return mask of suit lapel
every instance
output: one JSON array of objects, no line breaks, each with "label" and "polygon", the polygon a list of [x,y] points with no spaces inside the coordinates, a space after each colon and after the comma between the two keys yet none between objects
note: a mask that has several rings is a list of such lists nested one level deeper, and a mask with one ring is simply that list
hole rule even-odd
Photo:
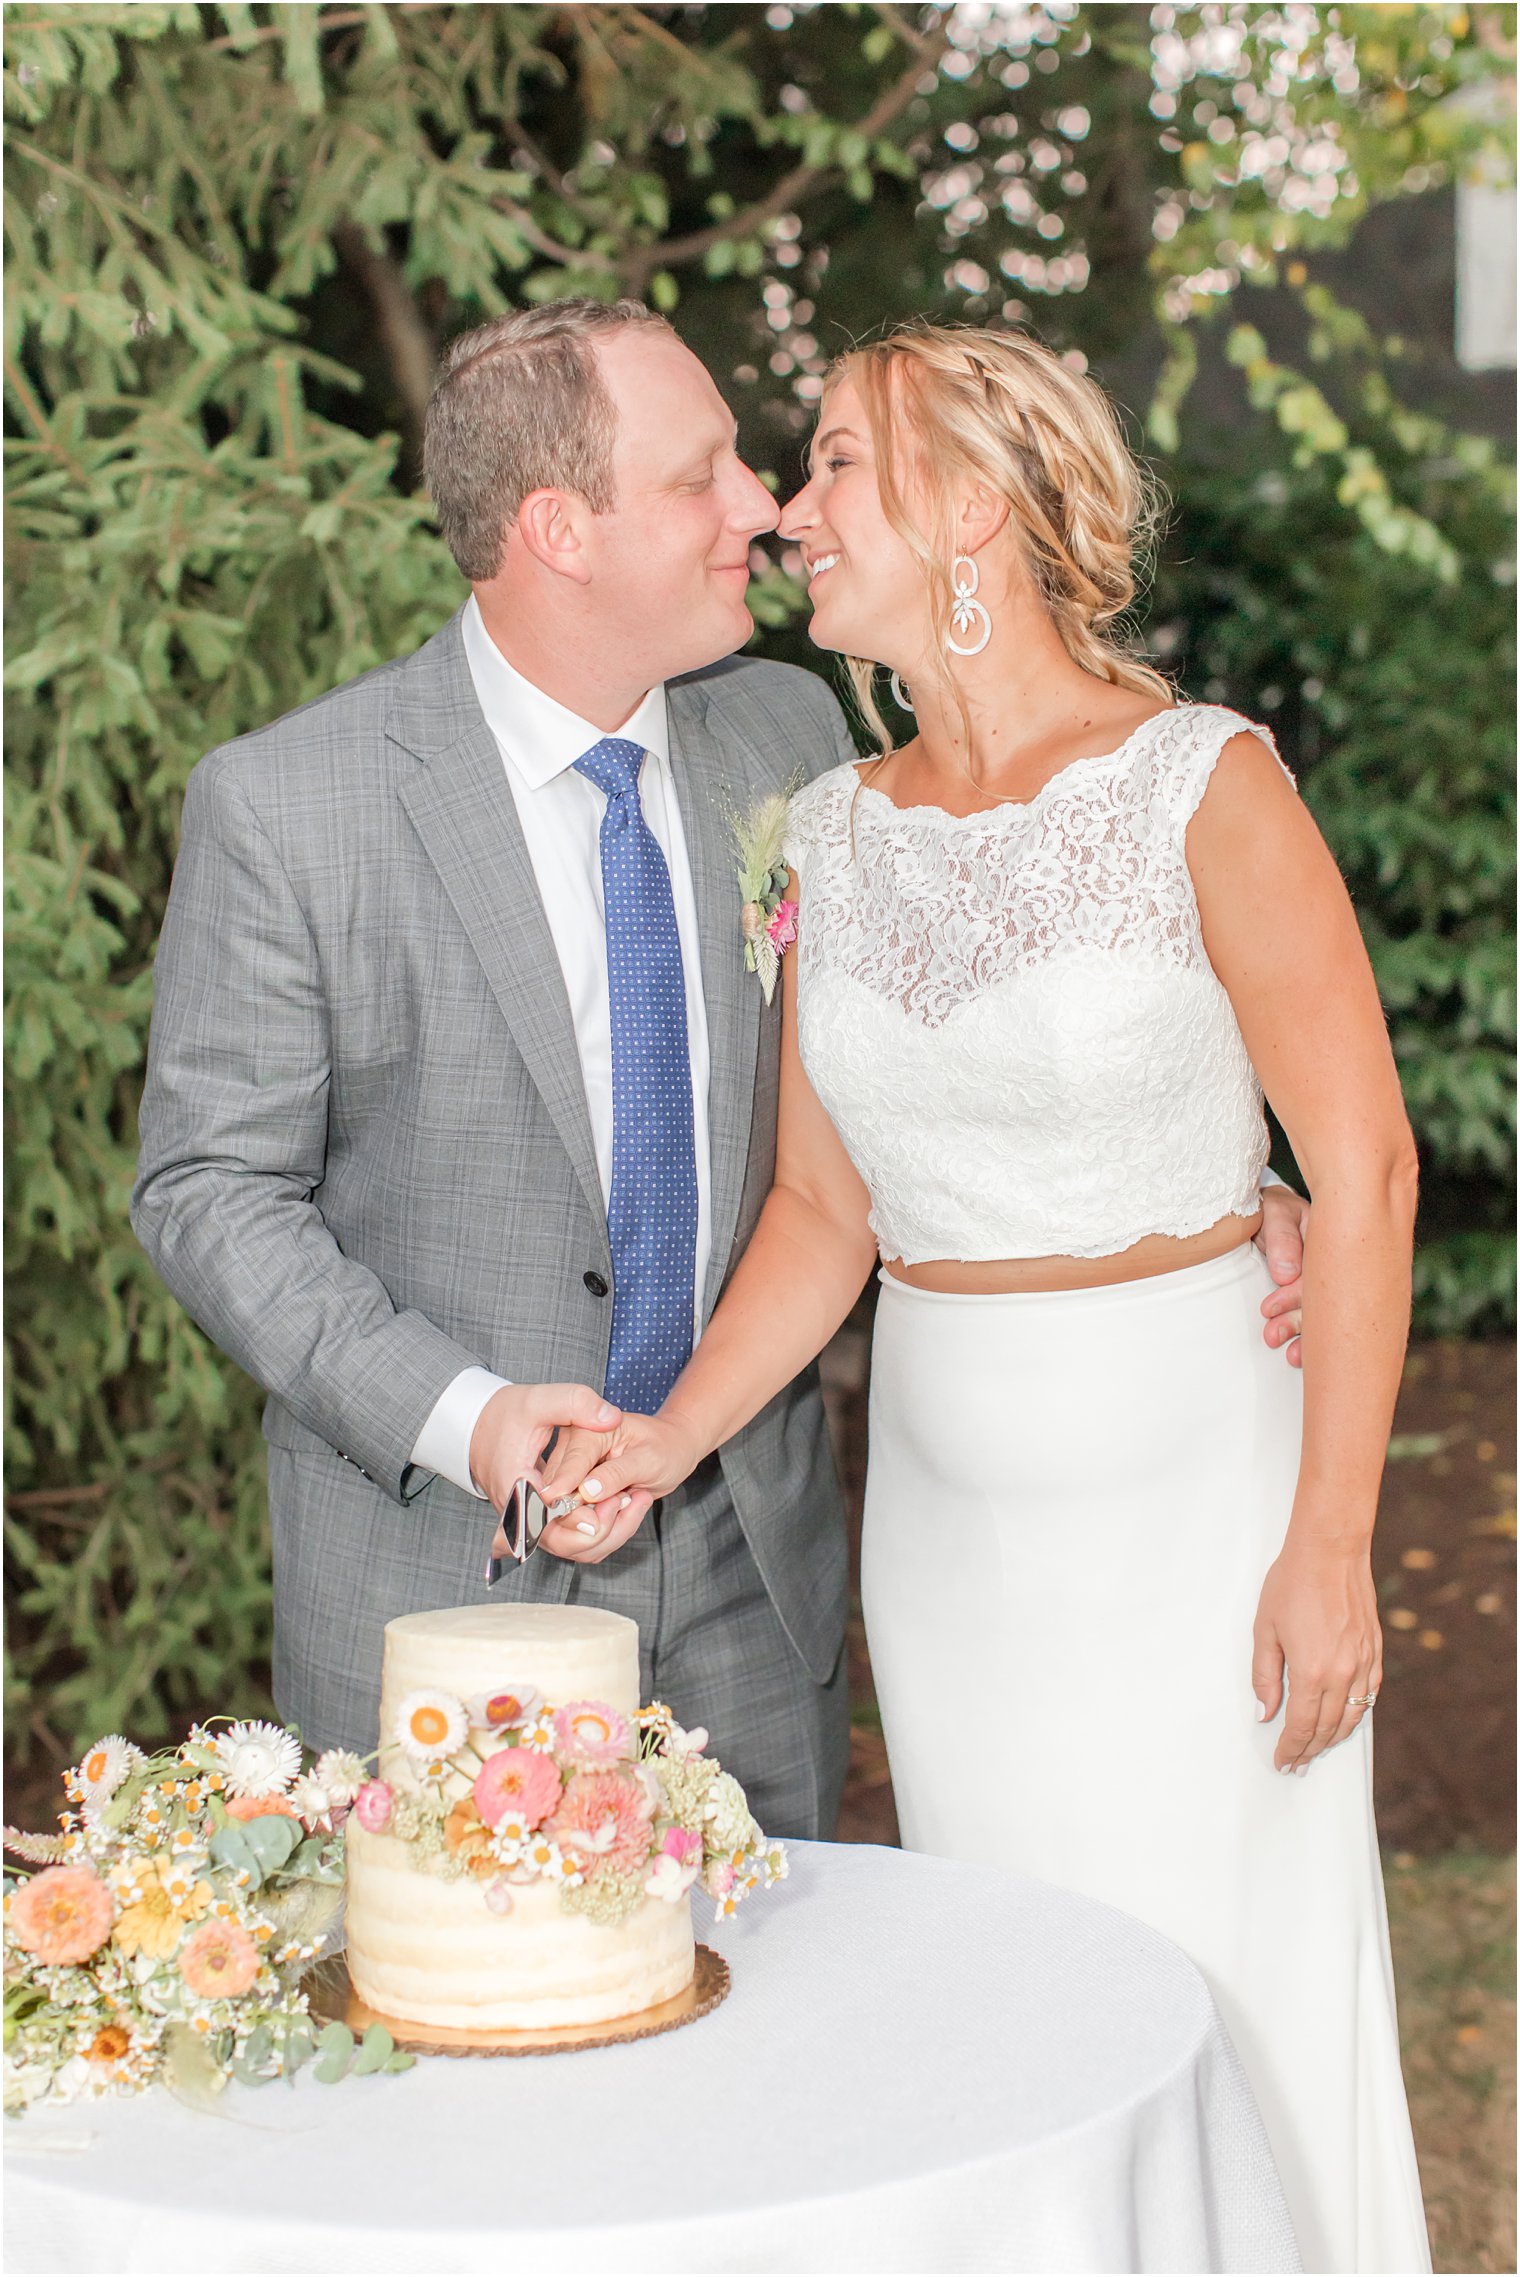
[{"label": "suit lapel", "polygon": [[710,1054],[708,1105],[711,1170],[711,1250],[702,1308],[704,1321],[717,1301],[733,1242],[750,1143],[756,1059],[762,1003],[758,978],[745,971],[735,850],[731,838],[731,815],[755,794],[746,755],[729,734],[721,751],[708,727],[706,698],[699,683],[672,682],[667,689],[673,775],[692,872],[701,941],[702,975]]},{"label": "suit lapel", "polygon": [[388,733],[424,763],[399,795],[484,970],[490,986],[596,1216],[604,1220],[605,1211],[571,1012],[562,973],[497,743],[476,701],[456,617],[399,672]]}]

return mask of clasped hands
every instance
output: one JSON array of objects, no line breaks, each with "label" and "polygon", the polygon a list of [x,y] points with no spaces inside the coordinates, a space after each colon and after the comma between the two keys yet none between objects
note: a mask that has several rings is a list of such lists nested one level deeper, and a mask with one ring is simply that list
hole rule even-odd
[{"label": "clasped hands", "polygon": [[[483,1412],[470,1453],[477,1482],[500,1510],[519,1476],[530,1475],[547,1504],[573,1497],[578,1506],[546,1527],[539,1546],[571,1562],[595,1564],[613,1555],[632,1537],[655,1502],[682,1483],[706,1451],[670,1417],[623,1414],[580,1386],[512,1387],[496,1395]],[[1301,1366],[1301,1283],[1304,1237],[1311,1205],[1289,1187],[1273,1186],[1262,1194],[1262,1225],[1256,1237],[1277,1285],[1261,1303],[1265,1341],[1295,1366]],[[482,1446],[500,1402],[518,1406],[502,1405],[495,1434],[501,1446]],[[557,1424],[560,1432],[545,1470],[537,1466]]]}]

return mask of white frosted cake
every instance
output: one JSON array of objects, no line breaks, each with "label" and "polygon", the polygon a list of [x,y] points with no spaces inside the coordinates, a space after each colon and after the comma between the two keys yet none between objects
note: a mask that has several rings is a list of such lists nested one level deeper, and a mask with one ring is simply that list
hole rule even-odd
[{"label": "white frosted cake", "polygon": [[[638,1627],[627,1618],[587,1608],[502,1604],[405,1615],[385,1627],[379,1774],[362,1792],[347,1825],[347,1936],[349,1973],[360,1999],[382,2014],[417,2023],[483,2031],[605,2022],[644,2010],[679,1993],[694,1976],[694,1945],[688,1892],[703,1864],[702,1835],[685,1831],[651,1755],[661,1736],[640,1733]],[[708,1771],[698,1746],[672,1766],[671,1789],[683,1796],[695,1770]]]}]

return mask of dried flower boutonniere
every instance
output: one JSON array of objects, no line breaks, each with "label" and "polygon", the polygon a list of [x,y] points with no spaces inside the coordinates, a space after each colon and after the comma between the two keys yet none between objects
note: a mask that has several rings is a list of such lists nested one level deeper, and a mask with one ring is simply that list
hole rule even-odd
[{"label": "dried flower boutonniere", "polygon": [[740,920],[745,946],[745,967],[758,975],[766,1005],[771,1004],[783,955],[797,938],[797,903],[785,897],[789,873],[782,851],[790,797],[800,785],[800,777],[783,792],[762,797],[743,815],[733,815],[731,827],[738,860],[738,879],[742,901]]}]

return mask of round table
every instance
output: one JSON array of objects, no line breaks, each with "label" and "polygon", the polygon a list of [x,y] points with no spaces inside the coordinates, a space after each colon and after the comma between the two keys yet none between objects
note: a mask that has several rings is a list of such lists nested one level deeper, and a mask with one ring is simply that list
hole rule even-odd
[{"label": "round table", "polygon": [[326,2272],[403,2273],[731,2272],[1296,2271],[1300,2266],[1278,2180],[1250,2093],[1200,1975],[1178,1949],[1125,1915],[1050,1887],[978,1867],[869,1847],[793,1843],[791,1879],[716,1926],[702,1901],[697,1932],[730,1958],[734,1988],[717,2012],[667,2036],[602,2050],[509,2060],[422,2058],[412,2072],[322,2088],[311,2079],[229,2091],[210,2115],[184,2108],[162,2091],[33,2114],[7,2127],[6,2265],[12,2277],[48,2272]]}]

